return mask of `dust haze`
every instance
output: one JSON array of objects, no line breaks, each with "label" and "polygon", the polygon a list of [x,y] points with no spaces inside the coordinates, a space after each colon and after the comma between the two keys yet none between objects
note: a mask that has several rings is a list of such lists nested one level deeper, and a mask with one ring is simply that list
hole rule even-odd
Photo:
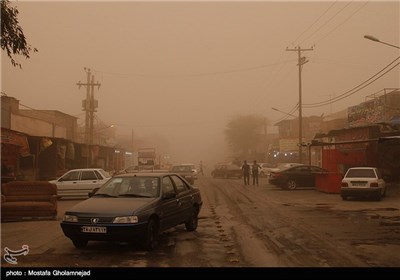
[{"label": "dust haze", "polygon": [[[187,162],[198,163],[201,159],[208,167],[233,155],[225,143],[224,130],[227,122],[235,116],[254,114],[265,117],[268,121],[268,131],[275,131],[274,125],[286,114],[270,109],[273,107],[288,113],[296,106],[299,96],[299,82],[296,52],[286,50],[297,47],[313,49],[303,53],[309,62],[302,67],[302,97],[305,104],[328,100],[344,93],[373,76],[399,55],[399,50],[363,38],[367,33],[395,45],[399,45],[400,1],[362,1],[347,2],[337,1],[286,2],[276,1],[217,1],[124,1],[120,2],[106,1],[12,1],[19,11],[19,21],[30,45],[40,50],[28,60],[17,58],[24,68],[14,68],[2,51],[2,92],[19,100],[22,105],[41,110],[56,110],[78,117],[78,123],[83,124],[85,115],[80,104],[87,92],[75,83],[86,80],[85,67],[90,69],[101,86],[94,94],[99,104],[96,115],[97,122],[115,125],[117,136],[133,137],[134,145],[153,145],[173,162]],[[328,105],[312,108],[304,108],[303,115],[307,116],[333,113],[364,101],[369,96],[385,88],[396,88],[400,87],[398,67],[346,99]]]}]

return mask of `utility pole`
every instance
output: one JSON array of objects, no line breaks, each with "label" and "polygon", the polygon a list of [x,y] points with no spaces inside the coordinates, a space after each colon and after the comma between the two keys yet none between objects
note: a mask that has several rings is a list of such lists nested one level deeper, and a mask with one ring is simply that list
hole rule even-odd
[{"label": "utility pole", "polygon": [[95,113],[98,106],[98,102],[94,98],[94,85],[100,87],[100,83],[94,83],[94,75],[91,75],[91,70],[85,67],[84,69],[87,75],[87,82],[85,83],[78,82],[77,84],[79,88],[82,86],[86,86],[87,92],[86,99],[82,101],[82,105],[83,109],[86,113],[85,120],[85,143],[89,145],[93,144],[94,121],[94,111]]},{"label": "utility pole", "polygon": [[263,147],[264,145],[263,150],[264,154],[263,158],[264,162],[266,162],[268,158],[268,147],[267,142],[268,144],[267,135],[267,122],[265,116],[264,118],[263,126],[264,130],[264,136]]},{"label": "utility pole", "polygon": [[299,46],[292,49],[290,49],[286,48],[287,51],[297,51],[298,55],[298,64],[297,64],[299,68],[299,141],[298,145],[299,149],[298,154],[299,152],[299,163],[302,163],[302,90],[301,75],[302,65],[303,65],[309,61],[306,58],[301,56],[301,52],[304,51],[309,51],[313,50],[313,48],[307,49],[303,49]]}]

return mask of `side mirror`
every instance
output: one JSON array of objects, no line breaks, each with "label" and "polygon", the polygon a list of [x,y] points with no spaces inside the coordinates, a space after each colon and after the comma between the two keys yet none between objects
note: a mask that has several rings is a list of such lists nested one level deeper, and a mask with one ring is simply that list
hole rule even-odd
[{"label": "side mirror", "polygon": [[89,198],[93,196],[99,189],[99,187],[95,188],[90,192],[88,194]]},{"label": "side mirror", "polygon": [[169,193],[164,193],[163,198],[166,199],[175,198],[176,197],[176,193],[174,192],[167,192]]}]

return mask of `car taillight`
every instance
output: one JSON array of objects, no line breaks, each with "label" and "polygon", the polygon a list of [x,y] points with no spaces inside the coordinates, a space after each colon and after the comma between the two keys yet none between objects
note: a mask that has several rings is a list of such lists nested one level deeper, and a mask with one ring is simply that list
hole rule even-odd
[{"label": "car taillight", "polygon": [[282,176],[282,173],[271,173],[270,176],[274,178]]},{"label": "car taillight", "polygon": [[376,183],[372,183],[371,182],[370,187],[377,188],[379,186],[378,183],[374,182]]},{"label": "car taillight", "polygon": [[341,185],[343,187],[348,187],[348,183],[346,182],[342,182]]}]

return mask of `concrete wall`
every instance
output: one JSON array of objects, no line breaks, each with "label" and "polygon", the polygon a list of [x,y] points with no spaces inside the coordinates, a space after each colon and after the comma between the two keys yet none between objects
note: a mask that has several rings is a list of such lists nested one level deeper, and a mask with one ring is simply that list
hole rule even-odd
[{"label": "concrete wall", "polygon": [[67,130],[65,127],[61,127],[41,120],[35,119],[28,117],[17,115],[11,114],[11,129],[13,130],[22,132],[30,135],[37,136],[55,137],[60,138],[67,138]]}]

